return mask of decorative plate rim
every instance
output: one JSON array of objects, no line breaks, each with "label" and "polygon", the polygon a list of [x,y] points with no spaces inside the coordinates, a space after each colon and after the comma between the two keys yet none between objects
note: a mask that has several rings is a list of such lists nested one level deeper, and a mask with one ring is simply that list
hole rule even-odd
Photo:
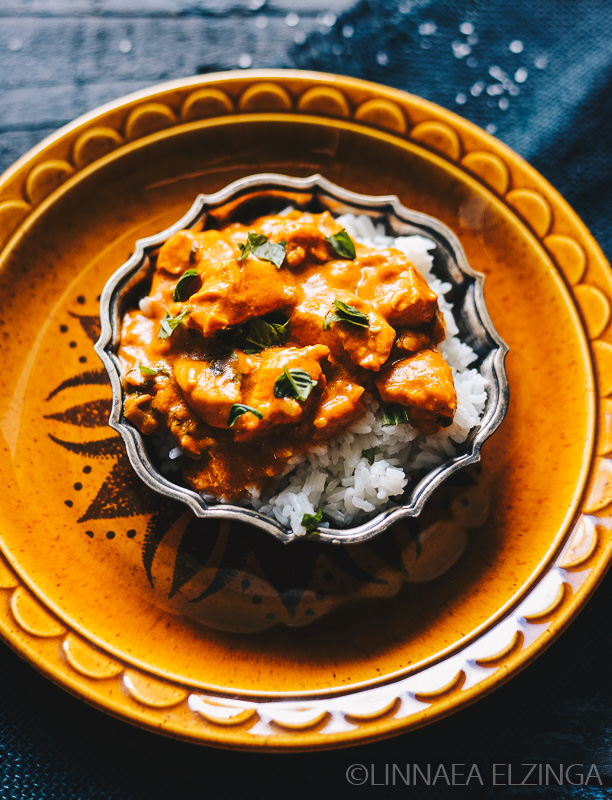
[{"label": "decorative plate rim", "polygon": [[[326,718],[274,715],[274,707],[293,704],[254,702],[239,706],[228,696],[211,695],[198,706],[183,683],[157,678],[152,671],[114,660],[114,672],[92,675],[66,656],[68,642],[78,641],[89,653],[106,655],[84,638],[85,631],[68,629],[33,593],[3,554],[0,558],[0,594],[6,601],[0,611],[0,631],[7,644],[53,680],[80,697],[122,719],[166,735],[217,746],[257,750],[312,750],[340,747],[371,741],[423,725],[453,712],[495,689],[539,655],[576,616],[608,570],[612,557],[612,526],[599,523],[599,514],[610,514],[612,486],[604,480],[612,471],[612,444],[599,428],[591,456],[589,475],[572,520],[558,546],[550,549],[522,587],[527,587],[519,602],[503,614],[518,624],[514,638],[498,651],[489,653],[484,671],[470,683],[462,669],[455,682],[431,681],[425,692],[419,692],[421,707],[402,713],[402,702],[374,708],[363,691],[348,692],[362,707]],[[552,260],[579,313],[598,385],[594,401],[598,405],[612,393],[612,335],[608,329],[612,291],[612,273],[598,245],[572,209],[551,185],[510,148],[453,112],[405,92],[354,78],[293,70],[264,70],[255,72],[237,71],[174,81],[147,88],[97,108],[51,135],[21,158],[0,177],[0,230],[9,246],[32,210],[54,201],[55,190],[75,172],[104,157],[81,160],[86,136],[111,131],[115,148],[160,129],[139,130],[127,137],[127,126],[140,108],[156,105],[167,109],[167,125],[181,124],[173,108],[181,101],[181,116],[189,99],[199,92],[213,91],[237,106],[255,95],[262,108],[241,108],[236,113],[266,113],[266,93],[272,88],[298,106],[312,90],[327,92],[334,101],[343,96],[358,124],[423,148],[473,180],[503,202]],[[35,610],[36,631],[15,612],[16,600]],[[598,316],[583,300],[588,289],[594,289],[606,307]],[[43,181],[41,166],[52,167],[59,176],[55,182]],[[323,119],[343,114],[299,110]],[[304,709],[304,700],[292,705],[296,712]],[[91,128],[98,121],[107,127]]]}]

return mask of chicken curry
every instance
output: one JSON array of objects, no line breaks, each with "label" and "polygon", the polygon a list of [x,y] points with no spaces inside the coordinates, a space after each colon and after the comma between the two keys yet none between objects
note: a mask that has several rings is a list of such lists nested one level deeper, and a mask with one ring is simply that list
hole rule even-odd
[{"label": "chicken curry", "polygon": [[411,423],[427,435],[451,424],[457,403],[452,373],[436,346],[446,335],[436,296],[416,268],[397,249],[375,250],[353,241],[328,212],[317,214],[295,212],[259,218],[248,226],[233,222],[220,230],[180,231],[167,240],[151,260],[152,274],[149,295],[124,315],[118,355],[121,361],[125,416],[144,434],[170,433],[185,455],[184,478],[193,489],[231,502],[248,496],[249,490],[262,491],[299,454],[332,438],[363,415],[372,398],[383,405],[383,424]]}]

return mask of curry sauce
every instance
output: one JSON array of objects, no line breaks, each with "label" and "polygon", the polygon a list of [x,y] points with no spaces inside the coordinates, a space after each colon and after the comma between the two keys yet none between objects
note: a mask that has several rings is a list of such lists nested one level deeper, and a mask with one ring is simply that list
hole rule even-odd
[{"label": "curry sauce", "polygon": [[145,434],[171,434],[186,456],[183,476],[193,489],[226,500],[237,500],[262,489],[298,455],[338,434],[365,413],[366,405],[375,399],[394,411],[395,421],[409,421],[427,435],[451,424],[457,403],[451,370],[436,347],[445,335],[437,298],[417,269],[396,249],[375,250],[353,241],[328,212],[315,214],[292,211],[283,215],[262,217],[247,226],[234,222],[220,230],[180,231],[167,240],[152,260],[150,293],[124,315],[119,352],[124,393],[124,415]]}]

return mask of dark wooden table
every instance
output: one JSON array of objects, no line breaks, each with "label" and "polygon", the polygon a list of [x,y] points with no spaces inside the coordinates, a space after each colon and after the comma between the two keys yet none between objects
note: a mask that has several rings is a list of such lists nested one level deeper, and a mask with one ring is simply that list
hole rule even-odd
[{"label": "dark wooden table", "polygon": [[[131,91],[171,78],[234,68],[306,67],[350,74],[399,86],[458,110],[498,135],[525,155],[563,191],[610,253],[610,173],[601,174],[610,142],[610,64],[599,74],[597,58],[609,44],[612,17],[599,0],[582,0],[566,13],[551,45],[546,38],[550,29],[527,22],[553,2],[512,4],[512,13],[500,16],[500,3],[446,2],[363,0],[253,0],[244,3],[216,0],[0,0],[0,172],[47,135],[84,112]],[[368,746],[332,753],[266,756],[215,751],[157,737],[116,721],[56,688],[4,647],[0,648],[0,717],[0,797],[5,798],[166,798],[269,793],[297,797],[371,796],[372,788],[356,789],[347,782],[346,770],[354,762],[373,768],[374,783],[385,782],[385,764],[479,764],[485,780],[485,796],[530,796],[524,787],[492,787],[492,764],[539,764],[596,766],[604,785],[547,787],[544,796],[608,797],[612,780],[612,694],[609,663],[611,582],[607,579],[575,623],[539,659],[509,683],[471,707],[428,728]],[[544,97],[559,85],[559,111],[566,123],[556,147],[541,128]],[[506,42],[497,61],[520,89],[520,98],[506,90],[490,92],[497,41]],[[414,789],[416,796],[436,797],[446,788],[443,780],[435,786]],[[592,88],[586,99],[575,93],[576,77]],[[599,9],[600,19],[587,30],[584,15]],[[396,794],[411,791],[400,784],[379,790]],[[427,60],[437,47],[434,76]],[[501,22],[487,26],[487,19],[497,14]]]}]

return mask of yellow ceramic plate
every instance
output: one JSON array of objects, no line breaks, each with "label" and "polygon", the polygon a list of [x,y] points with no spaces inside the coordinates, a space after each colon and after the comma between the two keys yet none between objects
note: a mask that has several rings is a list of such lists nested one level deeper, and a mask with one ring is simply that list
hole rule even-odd
[{"label": "yellow ceramic plate", "polygon": [[[535,657],[574,617],[603,575],[610,559],[612,483],[612,348],[609,327],[612,272],[577,216],[539,175],[506,147],[459,117],[408,94],[352,79],[309,72],[233,72],[165,84],[110,104],[64,128],[21,159],[0,179],[0,332],[4,349],[1,381],[0,630],[5,641],[52,679],[95,705],[141,726],[186,739],[239,748],[314,749],[372,740],[435,720],[491,690]],[[258,171],[302,175],[320,172],[336,183],[366,194],[398,194],[403,203],[440,219],[457,233],[472,266],[486,274],[485,295],[493,322],[511,349],[507,362],[512,400],[505,422],[484,448],[482,466],[431,506],[417,528],[404,528],[355,548],[284,546],[255,531],[194,522],[183,508],[164,504],[133,477],[118,437],[105,426],[111,392],[91,346],[98,333],[97,297],[108,276],[126,260],[136,239],[157,232],[183,215],[199,192],[213,192],[236,178]]]}]

